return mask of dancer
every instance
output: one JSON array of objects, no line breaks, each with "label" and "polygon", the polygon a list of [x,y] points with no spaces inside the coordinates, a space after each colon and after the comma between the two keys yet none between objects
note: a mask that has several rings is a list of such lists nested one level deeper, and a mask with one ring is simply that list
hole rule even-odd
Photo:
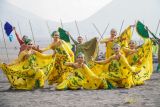
[{"label": "dancer", "polygon": [[78,55],[75,63],[70,62],[66,62],[65,65],[69,67],[73,68],[72,71],[68,77],[64,80],[63,81],[63,82],[56,86],[56,89],[59,90],[64,90],[68,89],[75,90],[83,88],[84,89],[107,89],[108,87],[107,83],[104,79],[100,78],[93,73],[84,62],[84,54],[80,53]]},{"label": "dancer", "polygon": [[133,74],[133,80],[135,85],[139,85],[144,84],[144,81],[148,79],[150,79],[150,77],[153,71],[152,56],[152,43],[150,39],[146,39],[144,43],[140,46],[137,47],[135,41],[131,40],[129,43],[129,48],[125,48],[121,49],[123,50],[130,65],[135,67],[135,72],[137,73]]},{"label": "dancer", "polygon": [[59,34],[59,32],[55,31],[52,34],[52,38],[54,39],[53,43],[46,48],[41,51],[42,52],[52,49],[50,50],[54,50],[53,57],[54,62],[52,66],[53,66],[53,68],[52,73],[51,71],[48,78],[48,82],[50,86],[51,85],[54,83],[61,83],[63,81],[70,71],[70,68],[69,68],[65,66],[64,67],[65,62],[73,62],[74,60],[74,54],[66,42],[60,39]]},{"label": "dancer", "polygon": [[113,55],[108,58],[104,60],[99,61],[95,61],[95,63],[102,64],[103,64],[104,67],[101,70],[99,77],[103,77],[106,78],[107,82],[108,80],[109,82],[113,88],[121,87],[126,88],[131,88],[133,85],[132,75],[134,71],[134,68],[130,66],[127,60],[124,55],[120,52],[121,46],[118,44],[114,44],[113,48],[114,52],[114,55]]},{"label": "dancer", "polygon": [[[45,76],[43,70],[41,69],[46,67],[41,67],[40,69],[40,65],[41,64],[35,62],[38,62],[36,58],[36,51],[32,49],[32,45],[30,45],[30,42],[27,42],[26,44],[27,46],[24,51],[22,51],[16,60],[9,64],[2,63],[1,62],[0,67],[7,77],[11,85],[11,88],[14,89],[18,89],[31,90],[35,88],[43,88],[44,86],[44,78]],[[44,64],[43,62],[44,66],[46,66],[45,63]],[[37,65],[39,64],[39,68]],[[32,40],[27,40],[30,41]]]},{"label": "dancer", "polygon": [[26,39],[28,39],[28,36],[24,35],[22,38],[22,40],[20,37],[18,33],[17,32],[15,27],[13,27],[13,29],[15,33],[17,39],[20,45],[20,46],[24,44]]},{"label": "dancer", "polygon": [[131,36],[131,27],[134,27],[134,25],[129,26],[126,30],[125,28],[124,32],[118,37],[117,38],[117,33],[116,29],[113,28],[112,30],[111,28],[110,35],[112,35],[108,38],[106,38],[100,41],[100,43],[105,43],[106,45],[106,58],[108,58],[114,54],[114,50],[113,52],[112,48],[115,43],[118,43],[122,46],[120,47],[125,47],[123,46],[127,47],[129,40],[130,42]]},{"label": "dancer", "polygon": [[69,35],[73,42],[76,47],[75,55],[77,58],[78,54],[78,53],[82,52],[85,56],[85,61],[88,65],[91,60],[91,57],[96,58],[98,53],[98,42],[96,37],[91,39],[92,40],[86,41],[88,42],[83,42],[83,40],[82,36],[78,36],[77,41],[75,40],[74,39],[69,32],[65,32],[68,34],[66,35]]}]

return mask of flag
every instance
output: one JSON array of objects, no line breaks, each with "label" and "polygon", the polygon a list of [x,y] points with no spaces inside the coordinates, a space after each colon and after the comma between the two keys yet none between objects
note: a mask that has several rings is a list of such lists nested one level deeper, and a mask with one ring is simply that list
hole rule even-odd
[{"label": "flag", "polygon": [[[149,36],[149,32],[151,34],[154,39],[154,43],[155,41],[158,45],[160,43],[158,42],[160,39],[157,37],[156,36],[151,30],[149,30],[147,26],[145,26],[142,22],[138,21],[136,25],[136,29],[138,33],[141,37],[145,39],[146,38],[150,38]],[[151,40],[152,40],[153,39],[151,39]]]},{"label": "flag", "polygon": [[69,35],[67,35],[65,30],[59,27],[58,30],[58,31],[60,35],[60,39],[64,40],[65,42],[70,43]]},{"label": "flag", "polygon": [[9,41],[12,42],[13,41],[13,37],[12,33],[13,29],[12,25],[10,23],[6,22],[4,26],[4,29],[6,34],[9,38]]},{"label": "flag", "polygon": [[66,31],[63,29],[59,27],[58,30],[58,31],[60,35],[60,39],[64,40],[69,46],[72,50],[72,44],[71,46],[69,35],[67,35]]},{"label": "flag", "polygon": [[145,39],[145,38],[149,38],[149,35],[148,30],[144,24],[142,22],[138,21],[137,20],[136,29],[136,30],[139,35],[140,36]]}]

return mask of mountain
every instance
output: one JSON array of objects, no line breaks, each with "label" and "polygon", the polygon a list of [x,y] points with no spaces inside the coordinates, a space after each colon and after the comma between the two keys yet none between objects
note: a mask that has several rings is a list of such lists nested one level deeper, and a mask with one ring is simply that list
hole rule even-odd
[{"label": "mountain", "polygon": [[[100,31],[102,33],[109,22],[109,26],[105,35],[108,35],[111,28],[116,28],[120,33],[120,29],[123,19],[124,23],[122,27],[122,30],[128,26],[126,25],[134,24],[136,19],[137,20],[141,20],[143,22],[151,28],[151,30],[155,32],[158,22],[160,18],[160,11],[159,13],[160,7],[160,1],[158,0],[113,0],[111,3],[105,6],[100,10],[85,20],[78,22],[77,22],[79,30],[81,35],[86,35],[88,39],[89,38],[92,38],[94,36],[98,36],[98,34],[92,24],[94,23]],[[49,29],[50,33],[55,30],[59,26],[61,26],[60,22],[49,21],[45,21],[45,20],[35,15],[24,10],[18,8],[13,5],[12,5],[4,0],[1,0],[0,7],[1,8],[0,13],[1,11],[0,18],[3,19],[8,20],[14,24],[15,25],[17,25],[17,21],[18,21],[21,28],[22,35],[23,34],[30,35],[32,34],[28,23],[28,19],[30,19],[32,23],[33,30],[36,40],[45,39],[49,39],[49,35],[48,30],[46,23],[47,22],[49,26]],[[70,31],[73,36],[77,37],[78,35],[77,29],[74,21],[69,23],[63,23],[63,28],[69,31]]]},{"label": "mountain", "polygon": [[[126,28],[128,25],[136,23],[135,22],[135,20],[140,20],[150,27],[149,28],[154,32],[156,31],[156,30],[158,22],[160,19],[160,11],[159,13],[160,7],[160,1],[158,0],[113,0],[110,4],[104,7],[96,13],[87,19],[78,23],[80,31],[83,34],[87,34],[85,35],[92,36],[97,35],[97,33],[93,26],[92,27],[92,23],[95,23],[97,27],[98,29],[99,27],[100,32],[103,32],[107,24],[109,23],[109,26],[107,32],[106,31],[105,35],[108,35],[111,28],[116,28],[118,31],[119,32],[123,19],[124,21],[124,23],[122,29]],[[76,28],[75,31],[71,31],[74,32],[76,35]],[[159,27],[159,31],[160,33],[160,29]]]},{"label": "mountain", "polygon": [[[160,0],[114,0],[109,4],[108,4],[101,9],[93,15],[86,19],[82,21],[77,22],[79,30],[81,35],[86,39],[85,34],[88,40],[89,39],[95,36],[99,36],[92,24],[94,23],[100,31],[102,33],[109,22],[109,27],[104,35],[106,38],[109,33],[111,28],[116,28],[119,34],[123,19],[124,21],[124,25],[123,23],[122,30],[124,30],[128,25],[136,23],[135,22],[135,20],[140,20],[146,24],[155,33],[158,23],[160,19]],[[0,20],[2,20],[3,24],[7,21],[8,21],[15,26],[16,26],[18,32],[22,31],[21,32],[22,35],[27,35],[31,37],[29,38],[32,38],[32,34],[31,29],[29,23],[29,19],[30,19],[32,27],[33,34],[37,44],[40,44],[41,47],[44,47],[48,45],[51,41],[50,35],[52,31],[56,30],[61,24],[60,22],[56,22],[49,20],[45,20],[31,13],[21,9],[9,3],[5,0],[0,0]],[[79,35],[74,21],[69,23],[63,23],[63,27],[72,34],[75,38]],[[8,42],[8,38],[5,36],[7,43],[7,47],[17,47],[19,46],[16,40],[12,43]],[[0,47],[4,47],[4,44],[2,36],[2,29],[0,29]],[[141,39],[138,37],[136,32],[134,31],[133,39],[137,40]],[[11,55],[13,51],[9,50],[9,52]],[[159,27],[158,33],[160,33],[160,29]],[[18,53],[18,49],[14,52]],[[3,50],[0,52],[5,53]],[[19,30],[18,23],[20,27],[20,29]],[[47,23],[48,25],[50,27],[47,27]]]}]

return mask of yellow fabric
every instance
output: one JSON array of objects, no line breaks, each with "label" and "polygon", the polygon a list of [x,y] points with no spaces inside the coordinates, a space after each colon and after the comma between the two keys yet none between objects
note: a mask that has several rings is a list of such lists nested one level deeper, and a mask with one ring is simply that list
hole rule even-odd
[{"label": "yellow fabric", "polygon": [[152,43],[150,39],[146,39],[144,44],[140,47],[138,48],[136,53],[131,54],[127,54],[127,53],[131,52],[131,49],[125,48],[123,48],[124,53],[126,53],[126,55],[126,57],[130,65],[135,67],[135,72],[134,70],[133,77],[134,85],[139,85],[143,84],[145,80],[150,79],[150,77],[153,71],[152,56]]},{"label": "yellow fabric", "polygon": [[[53,68],[52,66],[53,60],[52,55],[45,55],[40,53],[33,50],[31,51],[34,51],[34,54],[29,56],[28,58],[25,58],[26,55],[28,55],[28,51],[24,51],[20,53],[19,57],[13,63],[8,65],[3,63],[0,66],[2,69],[2,70],[6,75],[12,87],[16,89],[21,89],[30,90],[34,88],[43,87],[44,85],[44,83],[48,76],[49,72],[51,72]],[[40,85],[36,86],[38,80],[39,83],[38,84]]]},{"label": "yellow fabric", "polygon": [[66,79],[60,84],[56,86],[57,91],[58,90],[73,89],[77,89],[81,88],[86,89],[97,89],[101,88],[106,89],[108,88],[106,81],[104,79],[100,78],[93,73],[85,64],[83,67],[79,68],[73,69],[72,74],[67,77],[67,79]]},{"label": "yellow fabric", "polygon": [[54,60],[53,64],[53,68],[52,72],[50,72],[48,79],[49,85],[52,85],[54,83],[61,83],[67,76],[71,70],[68,67],[64,66],[65,62],[73,62],[74,60],[74,54],[70,48],[69,47],[67,43],[64,43],[66,42],[62,40],[62,42],[60,46],[56,47],[55,46],[53,50],[55,51],[55,52],[53,60]]},{"label": "yellow fabric", "polygon": [[138,57],[141,62],[141,64],[138,63],[134,66],[136,66],[136,71],[137,73],[133,76],[135,84],[135,85],[139,85],[144,83],[145,80],[150,79],[151,76],[153,71],[152,51],[152,43],[150,39],[149,39],[145,41],[144,45],[140,48],[139,48],[137,53],[138,55]]},{"label": "yellow fabric", "polygon": [[[120,45],[122,46],[120,47],[128,47],[128,44],[131,39],[132,35],[131,28],[130,26],[126,29],[125,29],[123,33],[118,37],[111,42],[111,41],[107,43],[106,44],[106,58],[108,58],[113,55],[114,55],[114,53],[113,49],[112,49],[114,44],[117,43]],[[110,38],[105,38],[100,42],[106,41]]]},{"label": "yellow fabric", "polygon": [[123,31],[121,35],[116,39],[118,39],[118,43],[122,46],[120,47],[128,47],[128,43],[129,43],[132,37],[132,35],[131,26],[128,27],[128,28]]},{"label": "yellow fabric", "polygon": [[[132,73],[134,72],[135,68],[130,66],[127,60],[123,54],[122,54],[119,60],[110,60],[112,61],[106,64],[101,65],[99,64],[95,64],[93,68],[90,68],[95,72],[97,72],[97,70],[99,70],[98,73],[97,73],[99,77],[104,78],[110,83],[112,87],[116,88],[118,87],[129,88],[133,86]],[[113,57],[112,55],[111,57]]]},{"label": "yellow fabric", "polygon": [[107,65],[105,69],[105,72],[102,72],[105,74],[105,78],[109,81],[111,80],[111,85],[113,81],[113,86],[118,87],[130,88],[133,84],[132,77],[132,72],[134,72],[134,68],[129,65],[127,60],[123,54],[122,54],[120,58],[120,60],[113,60],[109,63]]}]

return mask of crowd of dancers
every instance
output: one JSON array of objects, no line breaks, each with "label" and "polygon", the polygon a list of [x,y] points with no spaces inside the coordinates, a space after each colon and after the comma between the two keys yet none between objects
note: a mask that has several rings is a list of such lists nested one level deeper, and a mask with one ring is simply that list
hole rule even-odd
[{"label": "crowd of dancers", "polygon": [[[9,87],[12,89],[16,89],[31,90],[39,88],[43,88],[47,82],[51,86],[55,86],[55,90],[68,90],[87,89],[85,90],[101,89],[130,88],[139,85],[143,85],[146,80],[150,79],[153,71],[152,54],[152,50],[153,40],[149,38],[144,38],[143,45],[142,43],[139,47],[136,43],[132,38],[132,27],[135,27],[137,25],[131,25],[127,28],[118,36],[116,29],[111,29],[109,37],[104,39],[100,40],[96,37],[88,41],[83,42],[83,36],[78,36],[77,41],[73,38],[69,32],[65,32],[68,37],[73,41],[75,49],[67,42],[60,37],[59,31],[54,31],[51,35],[53,42],[47,47],[41,50],[38,45],[33,44],[31,39],[28,38],[28,36],[22,36],[22,40],[16,31],[16,28],[13,28],[18,41],[20,45],[20,49],[19,54],[17,59],[12,62],[8,64],[0,62],[0,67],[7,78],[11,86]],[[106,52],[105,59],[101,60],[97,60],[97,56],[99,51],[99,44],[106,44]],[[45,54],[44,52],[49,50],[53,50],[53,54]]]}]

